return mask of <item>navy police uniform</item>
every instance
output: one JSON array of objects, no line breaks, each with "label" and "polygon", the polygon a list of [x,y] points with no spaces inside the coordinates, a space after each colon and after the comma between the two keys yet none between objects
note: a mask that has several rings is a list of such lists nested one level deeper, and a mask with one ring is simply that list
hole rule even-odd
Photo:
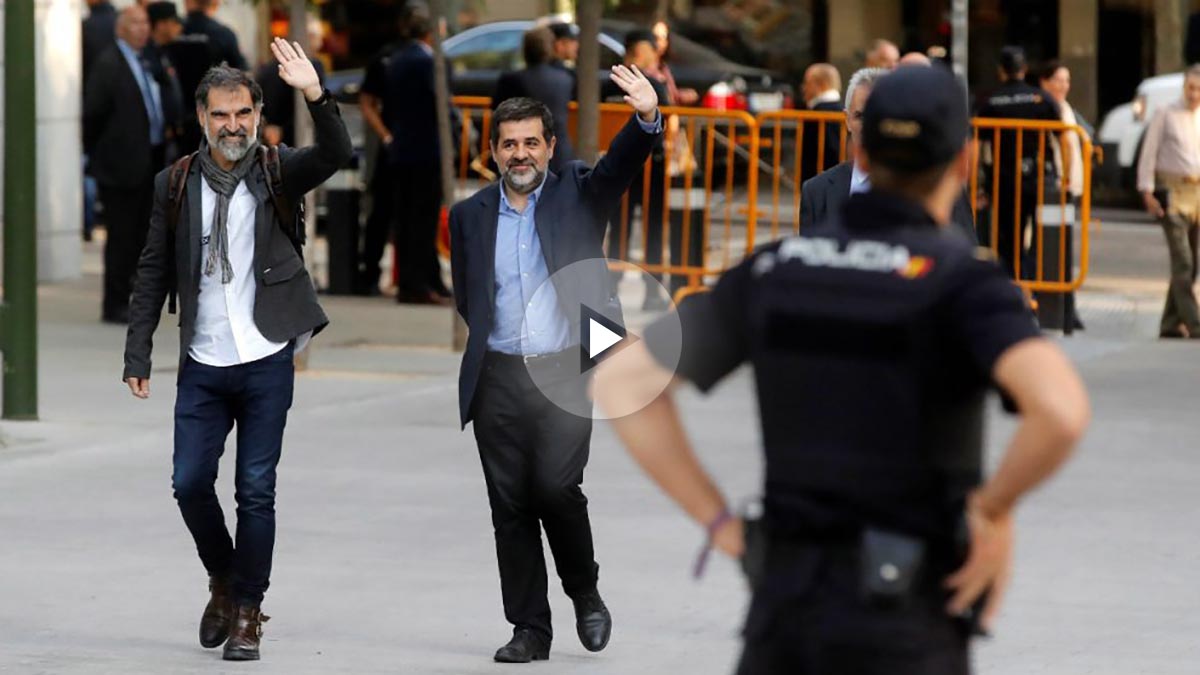
[{"label": "navy police uniform", "polygon": [[[981,481],[983,407],[995,361],[1012,345],[1040,334],[1022,295],[993,260],[980,258],[963,238],[937,224],[920,204],[877,190],[852,196],[839,220],[763,248],[723,275],[712,292],[684,301],[678,311],[685,339],[677,373],[705,391],[745,362],[752,366],[759,400],[765,457],[764,519],[752,528],[764,532],[759,541],[748,541],[748,559],[762,546],[762,563],[751,576],[754,587],[739,675],[778,673],[967,674],[969,624],[946,614],[941,581],[961,563],[959,527],[967,493]],[[963,91],[949,72],[910,66],[882,79],[867,104],[863,142],[874,163],[916,170],[948,161],[963,146],[968,128]],[[897,537],[920,548],[920,560],[896,560],[898,569],[873,568],[878,542]],[[652,355],[667,364],[666,330],[653,324],[644,335]],[[887,592],[895,577],[909,588],[901,594]]]},{"label": "navy police uniform", "polygon": [[[1024,243],[1014,240],[1019,217],[1022,239],[1033,222],[1037,205],[1038,176],[1041,172],[1045,203],[1057,203],[1058,180],[1051,145],[1053,134],[1046,134],[1042,163],[1038,166],[1039,144],[1039,131],[1021,131],[1020,185],[1021,197],[1019,211],[1016,203],[1017,175],[1017,131],[1001,131],[999,150],[993,148],[991,172],[999,171],[999,194],[997,200],[997,252],[1010,277],[1015,278],[1016,247]],[[978,110],[978,117],[985,118],[1061,121],[1061,112],[1056,102],[1043,90],[1014,77],[998,87]],[[1007,49],[1002,59],[1018,59],[1012,66],[1022,70],[1025,56],[1017,52],[1009,56]],[[1028,278],[1032,272],[1031,265],[1022,259],[1022,276]],[[993,179],[989,172],[981,183],[986,190],[991,190]],[[989,227],[978,237],[981,242],[991,243]],[[981,135],[981,141],[990,144],[993,136],[989,133]]]}]

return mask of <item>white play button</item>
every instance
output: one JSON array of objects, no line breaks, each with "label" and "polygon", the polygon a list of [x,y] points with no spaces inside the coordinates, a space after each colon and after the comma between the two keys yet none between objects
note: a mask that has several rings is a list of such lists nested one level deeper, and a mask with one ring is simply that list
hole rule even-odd
[{"label": "white play button", "polygon": [[622,340],[623,336],[601,324],[593,318],[589,318],[588,327],[588,338],[589,358],[594,359],[601,354]]}]

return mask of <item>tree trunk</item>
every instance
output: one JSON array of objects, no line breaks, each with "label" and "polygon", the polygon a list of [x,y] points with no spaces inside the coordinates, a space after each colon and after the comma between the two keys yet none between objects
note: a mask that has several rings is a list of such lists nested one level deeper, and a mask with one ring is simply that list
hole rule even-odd
[{"label": "tree trunk", "polygon": [[600,49],[598,39],[603,0],[579,0],[577,7],[577,21],[580,28],[580,45],[576,68],[578,88],[578,137],[577,150],[579,158],[590,164],[595,162],[598,154],[599,100],[600,87],[598,78]]},{"label": "tree trunk", "polygon": [[[455,144],[452,135],[450,116],[451,97],[448,85],[448,73],[442,43],[447,26],[446,13],[446,0],[433,0],[430,4],[430,12],[434,25],[433,37],[434,59],[434,79],[439,140],[441,158],[440,165],[444,204],[448,207],[455,202],[456,181],[454,171]],[[460,316],[453,312],[452,347],[458,351],[465,348],[467,334],[466,325]],[[452,291],[458,293],[466,290],[457,288]]]},{"label": "tree trunk", "polygon": [[[289,40],[300,44],[305,54],[311,57],[312,47],[309,43],[307,27],[308,16],[306,0],[291,0],[289,14]],[[293,93],[294,99],[295,141],[296,147],[305,147],[312,144],[314,140],[312,120],[307,107],[307,103],[302,92],[296,89]],[[312,190],[304,196],[306,241],[314,243],[316,239],[316,191]],[[294,360],[297,371],[303,371],[307,369],[310,356],[315,342],[310,340],[306,349],[296,354]],[[315,270],[316,256],[310,253],[306,258],[306,264],[313,279],[316,280]]]}]

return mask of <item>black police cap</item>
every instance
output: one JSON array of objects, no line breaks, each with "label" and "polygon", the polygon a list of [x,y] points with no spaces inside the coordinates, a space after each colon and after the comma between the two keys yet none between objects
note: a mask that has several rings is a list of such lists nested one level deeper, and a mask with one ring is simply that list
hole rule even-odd
[{"label": "black police cap", "polygon": [[571,39],[578,40],[580,29],[576,24],[558,21],[548,25],[553,34],[555,39]]},{"label": "black police cap", "polygon": [[174,2],[166,1],[151,2],[145,7],[150,23],[153,25],[165,20],[172,20],[181,22]]},{"label": "black police cap", "polygon": [[872,89],[863,113],[862,144],[871,162],[896,170],[917,172],[947,163],[962,150],[970,131],[965,90],[959,79],[946,69],[921,66],[904,66],[879,79]]},{"label": "black police cap", "polygon": [[1027,61],[1024,49],[1020,46],[1010,45],[1002,48],[999,57],[999,65],[1001,70],[1005,73],[1011,76],[1016,75],[1027,68]]}]

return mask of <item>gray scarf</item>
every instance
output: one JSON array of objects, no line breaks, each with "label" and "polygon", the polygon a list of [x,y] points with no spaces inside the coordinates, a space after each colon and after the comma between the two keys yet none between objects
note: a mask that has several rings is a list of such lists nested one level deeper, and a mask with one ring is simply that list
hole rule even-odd
[{"label": "gray scarf", "polygon": [[234,274],[228,255],[229,244],[228,239],[227,222],[230,200],[238,185],[247,175],[257,159],[258,144],[256,140],[252,140],[247,152],[235,165],[231,171],[224,171],[213,159],[207,142],[202,143],[198,157],[202,174],[209,185],[217,195],[210,238],[210,247],[204,269],[205,276],[213,276],[219,264],[221,270],[221,283],[228,284],[233,278]]}]

